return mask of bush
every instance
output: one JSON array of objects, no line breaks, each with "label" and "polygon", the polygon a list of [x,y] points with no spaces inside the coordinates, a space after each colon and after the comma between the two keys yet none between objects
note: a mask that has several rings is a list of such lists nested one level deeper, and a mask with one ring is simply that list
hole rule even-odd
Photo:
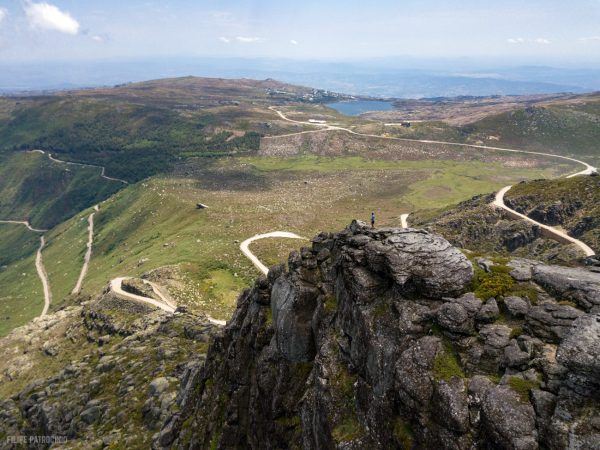
[{"label": "bush", "polygon": [[508,273],[511,269],[506,266],[501,265],[497,266],[493,266],[490,272],[486,272],[476,266],[472,284],[472,289],[477,297],[485,301],[490,298],[497,298],[501,296],[505,296],[513,288],[515,281]]},{"label": "bush", "polygon": [[518,395],[521,401],[528,402],[529,400],[530,391],[533,389],[539,388],[541,382],[537,381],[531,381],[518,377],[514,376],[509,378],[508,384]]}]

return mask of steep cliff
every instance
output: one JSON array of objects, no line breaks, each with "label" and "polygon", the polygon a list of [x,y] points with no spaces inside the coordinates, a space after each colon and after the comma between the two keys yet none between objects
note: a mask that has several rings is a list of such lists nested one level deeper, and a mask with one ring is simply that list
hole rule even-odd
[{"label": "steep cliff", "polygon": [[175,410],[153,442],[156,448],[419,448],[464,449],[473,448],[532,449],[593,448],[600,440],[600,313],[600,274],[580,269],[566,269],[525,260],[472,262],[444,239],[421,230],[382,229],[372,230],[357,222],[338,234],[321,234],[314,239],[311,247],[290,254],[287,269],[278,265],[240,296],[235,314],[222,333],[210,345],[205,366],[192,368],[182,382]]}]

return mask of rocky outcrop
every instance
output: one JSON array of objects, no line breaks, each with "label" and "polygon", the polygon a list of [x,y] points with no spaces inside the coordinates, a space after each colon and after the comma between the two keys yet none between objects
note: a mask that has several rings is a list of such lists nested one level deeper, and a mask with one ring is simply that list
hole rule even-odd
[{"label": "rocky outcrop", "polygon": [[600,308],[600,273],[595,273],[580,269],[555,266],[538,265],[533,268],[533,279],[539,284],[557,296],[565,299],[574,301],[581,307],[587,311]]},{"label": "rocky outcrop", "polygon": [[[356,221],[341,233],[317,235],[310,247],[290,254],[287,270],[278,265],[240,296],[237,309],[221,336],[214,338],[205,363],[189,370],[177,397],[177,408],[153,440],[154,448],[341,448],[538,449],[585,448],[598,440],[598,330],[598,317],[579,308],[558,303],[557,298],[540,288],[536,301],[517,296],[480,299],[469,291],[473,269],[468,259],[444,239],[421,230],[371,229]],[[513,279],[516,283],[533,270],[535,265],[522,264]]]}]

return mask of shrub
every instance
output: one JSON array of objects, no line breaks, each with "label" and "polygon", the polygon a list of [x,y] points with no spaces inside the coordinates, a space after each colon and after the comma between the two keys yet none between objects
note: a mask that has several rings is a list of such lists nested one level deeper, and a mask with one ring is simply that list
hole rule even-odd
[{"label": "shrub", "polygon": [[508,384],[518,395],[521,401],[525,402],[529,402],[529,395],[531,390],[534,389],[539,388],[541,382],[528,380],[518,377],[514,376],[509,378]]},{"label": "shrub", "polygon": [[514,280],[508,273],[511,269],[506,266],[501,265],[497,266],[493,266],[489,273],[482,270],[476,267],[472,283],[472,289],[477,297],[483,300],[486,300],[493,297],[495,298],[506,295],[514,286]]}]

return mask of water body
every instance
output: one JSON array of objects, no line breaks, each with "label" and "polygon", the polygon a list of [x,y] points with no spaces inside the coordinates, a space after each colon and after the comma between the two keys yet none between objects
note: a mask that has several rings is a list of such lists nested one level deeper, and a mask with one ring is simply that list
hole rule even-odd
[{"label": "water body", "polygon": [[349,101],[329,103],[326,106],[330,107],[343,114],[351,116],[357,116],[366,112],[379,111],[389,111],[394,109],[392,102],[384,101],[358,101]]}]

